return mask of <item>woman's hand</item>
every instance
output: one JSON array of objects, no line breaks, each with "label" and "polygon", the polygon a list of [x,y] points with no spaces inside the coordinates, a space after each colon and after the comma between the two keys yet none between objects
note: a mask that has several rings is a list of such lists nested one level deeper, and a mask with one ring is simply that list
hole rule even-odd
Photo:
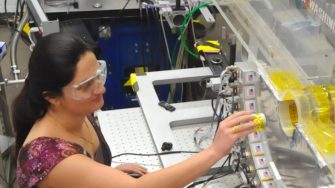
[{"label": "woman's hand", "polygon": [[254,127],[258,124],[252,121],[253,120],[255,116],[249,112],[244,111],[240,111],[228,117],[219,124],[219,127],[214,139],[213,143],[211,147],[215,152],[219,152],[220,155],[223,156],[229,153],[230,150],[238,139],[247,135],[250,133],[254,132]]},{"label": "woman's hand", "polygon": [[119,165],[115,167],[117,169],[128,174],[137,174],[141,176],[148,173],[147,169],[139,165],[132,163],[125,163],[120,165]]}]

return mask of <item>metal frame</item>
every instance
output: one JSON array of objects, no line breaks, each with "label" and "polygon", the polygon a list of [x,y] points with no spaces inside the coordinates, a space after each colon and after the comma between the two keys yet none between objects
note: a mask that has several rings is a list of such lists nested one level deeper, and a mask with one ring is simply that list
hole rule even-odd
[{"label": "metal frame", "polygon": [[[149,128],[157,150],[160,152],[163,142],[171,142],[173,145],[173,150],[180,150],[180,145],[179,147],[171,129],[179,126],[210,122],[213,114],[209,100],[203,101],[187,102],[189,106],[185,108],[181,107],[172,112],[167,111],[158,105],[159,99],[154,88],[155,85],[173,84],[177,83],[201,81],[201,79],[212,75],[211,70],[207,67],[204,68],[199,68],[185,69],[169,71],[149,72],[144,75],[138,75],[137,80],[138,88],[137,95],[144,115]],[[164,168],[185,160],[183,156],[178,155],[174,156],[161,156],[160,158]]]},{"label": "metal frame", "polygon": [[41,4],[37,1],[39,0],[26,0],[27,5],[30,13],[33,19],[40,28],[42,28],[43,36],[45,36],[52,33],[59,32],[60,30],[60,28],[58,20],[50,21],[47,17],[41,6]]},{"label": "metal frame", "polygon": [[3,166],[5,174],[5,182],[6,180],[8,184],[6,184],[5,183],[4,188],[10,188],[12,179],[11,174],[12,174],[12,170],[11,165],[12,167],[11,160],[11,153],[10,149],[11,147],[14,143],[15,142],[13,137],[9,137],[0,135],[0,144],[1,160],[3,160],[6,162],[2,164],[5,166]]}]

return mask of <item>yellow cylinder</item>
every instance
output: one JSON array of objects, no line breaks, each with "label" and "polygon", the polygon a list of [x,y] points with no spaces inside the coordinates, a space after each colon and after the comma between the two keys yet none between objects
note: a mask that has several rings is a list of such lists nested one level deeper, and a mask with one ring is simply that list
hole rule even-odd
[{"label": "yellow cylinder", "polygon": [[266,118],[264,114],[262,113],[253,114],[255,115],[255,119],[254,117],[253,122],[257,123],[257,126],[255,128],[256,131],[261,132],[265,130],[266,120]]},{"label": "yellow cylinder", "polygon": [[[294,73],[288,71],[278,70],[269,70],[268,73],[270,79],[277,92],[280,94],[288,90],[289,89],[301,89],[304,87],[301,81],[296,77]],[[292,95],[291,93],[287,93],[284,97],[285,100],[289,100],[292,99]]]},{"label": "yellow cylinder", "polygon": [[[335,135],[334,112],[335,86],[309,86],[301,90],[290,90],[286,92],[293,96],[293,100],[289,101],[284,101],[279,106],[279,116],[281,120],[281,126],[283,130],[288,136],[292,136],[295,124],[296,122],[304,126],[304,130],[313,143],[319,151],[327,153],[335,153]],[[285,116],[282,114],[290,114]],[[287,120],[288,117],[291,120]]]}]

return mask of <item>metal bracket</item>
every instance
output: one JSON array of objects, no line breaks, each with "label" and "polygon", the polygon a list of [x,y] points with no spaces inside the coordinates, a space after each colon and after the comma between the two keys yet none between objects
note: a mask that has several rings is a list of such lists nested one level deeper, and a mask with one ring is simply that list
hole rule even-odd
[{"label": "metal bracket", "polygon": [[40,28],[42,28],[43,36],[45,36],[49,34],[58,32],[60,31],[59,20],[49,21],[38,0],[26,0],[26,1],[28,8],[29,11],[33,19]]},{"label": "metal bracket", "polygon": [[208,8],[206,7],[202,7],[204,8],[200,8],[200,10],[202,14],[203,15],[205,20],[207,21],[205,22],[211,23],[215,23],[215,20],[213,16],[210,12]]}]

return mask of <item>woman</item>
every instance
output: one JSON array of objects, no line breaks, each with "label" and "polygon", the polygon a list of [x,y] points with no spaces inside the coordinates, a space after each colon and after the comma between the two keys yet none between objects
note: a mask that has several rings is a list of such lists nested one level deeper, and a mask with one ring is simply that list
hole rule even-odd
[{"label": "woman", "polygon": [[[58,33],[46,36],[38,42],[30,58],[29,67],[29,73],[23,89],[15,101],[13,109],[13,120],[17,135],[17,149],[19,150],[17,162],[17,180],[20,187],[112,187],[157,187],[162,188],[183,187],[209,170],[211,166],[228,153],[236,140],[252,132],[256,124],[252,122],[253,116],[246,112],[239,112],[229,117],[221,123],[212,145],[207,149],[178,164],[153,173],[147,173],[146,169],[136,165],[128,164],[114,168],[110,168],[111,156],[110,151],[104,140],[100,131],[88,117],[93,112],[103,107],[103,94],[105,90],[104,83],[106,75],[106,66],[104,62],[98,61],[92,51],[77,37],[69,34]],[[136,180],[125,173],[134,172],[143,176]]]}]

